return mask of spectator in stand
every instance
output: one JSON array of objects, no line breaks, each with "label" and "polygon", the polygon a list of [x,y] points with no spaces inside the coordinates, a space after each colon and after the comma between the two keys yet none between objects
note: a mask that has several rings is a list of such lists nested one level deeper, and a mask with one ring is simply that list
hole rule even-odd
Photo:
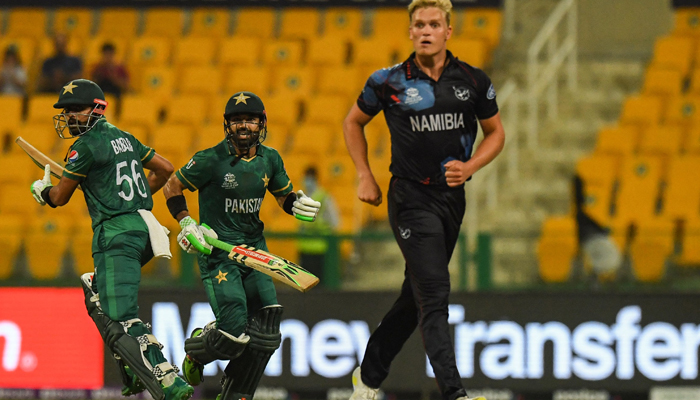
[{"label": "spectator in stand", "polygon": [[25,89],[27,81],[27,74],[24,68],[21,64],[18,49],[14,46],[8,46],[5,51],[2,66],[0,70],[0,94],[5,95],[17,95],[22,96],[26,93]]},{"label": "spectator in stand", "polygon": [[129,79],[128,73],[124,65],[117,62],[115,57],[116,51],[115,47],[112,43],[106,42],[101,49],[101,58],[97,65],[93,69],[91,79],[101,87],[105,93],[113,94],[118,97],[128,89]]},{"label": "spectator in stand", "polygon": [[72,56],[67,53],[67,47],[68,39],[66,35],[58,33],[54,38],[55,54],[43,62],[38,90],[42,92],[57,93],[67,82],[81,78],[83,68],[82,61],[79,57]]}]

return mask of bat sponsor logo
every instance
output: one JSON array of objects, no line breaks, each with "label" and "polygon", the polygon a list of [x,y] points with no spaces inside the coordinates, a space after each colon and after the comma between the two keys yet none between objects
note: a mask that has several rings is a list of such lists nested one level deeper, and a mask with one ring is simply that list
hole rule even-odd
[{"label": "bat sponsor logo", "polygon": [[233,249],[238,253],[250,257],[265,263],[269,264],[274,261],[272,258],[264,255],[255,251],[253,251],[238,246]]}]

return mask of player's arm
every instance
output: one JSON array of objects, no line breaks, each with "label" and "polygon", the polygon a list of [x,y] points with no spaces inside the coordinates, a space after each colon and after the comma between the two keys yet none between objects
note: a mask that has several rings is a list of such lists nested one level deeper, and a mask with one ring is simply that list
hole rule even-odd
[{"label": "player's arm", "polygon": [[80,182],[76,180],[63,176],[56,187],[51,184],[50,166],[46,165],[43,179],[35,181],[31,186],[32,195],[39,204],[43,205],[47,204],[53,208],[67,204]]},{"label": "player's arm", "polygon": [[[190,215],[186,205],[186,201],[184,198],[184,191],[186,187],[174,173],[167,181],[163,188],[163,193],[166,199],[166,203],[172,214],[175,213],[173,216],[178,222]],[[182,196],[181,205],[174,208],[170,204],[174,201],[170,199],[178,200],[177,196]]]},{"label": "player's arm", "polygon": [[500,113],[497,113],[493,116],[486,119],[479,120],[484,136],[484,138],[470,159],[465,162],[454,160],[445,164],[446,170],[445,175],[448,186],[457,186],[462,184],[471,176],[486,165],[490,163],[503,149],[505,142],[505,132],[500,117]]},{"label": "player's arm", "polygon": [[365,135],[364,128],[374,117],[367,114],[360,109],[357,104],[354,103],[343,124],[344,137],[347,149],[355,165],[359,180],[358,189],[358,198],[362,201],[377,206],[382,203],[382,195],[381,190],[374,177],[369,164],[368,157],[368,147]]},{"label": "player's arm", "polygon": [[152,194],[155,194],[159,190],[164,187],[175,170],[171,162],[158,154],[155,154],[149,161],[144,164],[144,167],[149,170],[147,180]]}]

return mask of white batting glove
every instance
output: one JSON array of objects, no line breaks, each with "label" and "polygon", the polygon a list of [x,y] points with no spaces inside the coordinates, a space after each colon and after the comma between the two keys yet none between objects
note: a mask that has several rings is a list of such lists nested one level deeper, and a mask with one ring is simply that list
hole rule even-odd
[{"label": "white batting glove", "polygon": [[294,201],[292,209],[293,214],[297,219],[308,222],[314,222],[321,206],[320,202],[316,201],[304,194],[302,190],[296,192],[298,198]]},{"label": "white batting glove", "polygon": [[213,246],[209,245],[205,240],[201,230],[201,226],[197,225],[196,221],[189,216],[187,216],[180,221],[181,231],[178,235],[178,242],[181,248],[188,253],[193,254],[200,252],[210,256]]},{"label": "white batting glove", "polygon": [[51,182],[51,174],[50,165],[46,163],[45,169],[45,173],[43,179],[34,181],[31,185],[30,189],[33,197],[39,204],[43,206],[47,204],[41,196],[42,191],[47,187],[53,186]]}]

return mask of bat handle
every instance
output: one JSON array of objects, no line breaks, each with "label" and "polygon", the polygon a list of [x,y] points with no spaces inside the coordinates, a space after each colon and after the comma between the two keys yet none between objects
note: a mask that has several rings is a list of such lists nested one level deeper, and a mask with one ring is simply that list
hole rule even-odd
[{"label": "bat handle", "polygon": [[233,250],[234,246],[214,238],[209,236],[204,235],[205,240],[206,242],[214,247],[227,252],[231,252]]},{"label": "bat handle", "polygon": [[186,237],[192,246],[198,251],[206,255],[210,255],[211,254],[211,250],[205,247],[200,243],[198,241],[192,233],[186,235]]}]

